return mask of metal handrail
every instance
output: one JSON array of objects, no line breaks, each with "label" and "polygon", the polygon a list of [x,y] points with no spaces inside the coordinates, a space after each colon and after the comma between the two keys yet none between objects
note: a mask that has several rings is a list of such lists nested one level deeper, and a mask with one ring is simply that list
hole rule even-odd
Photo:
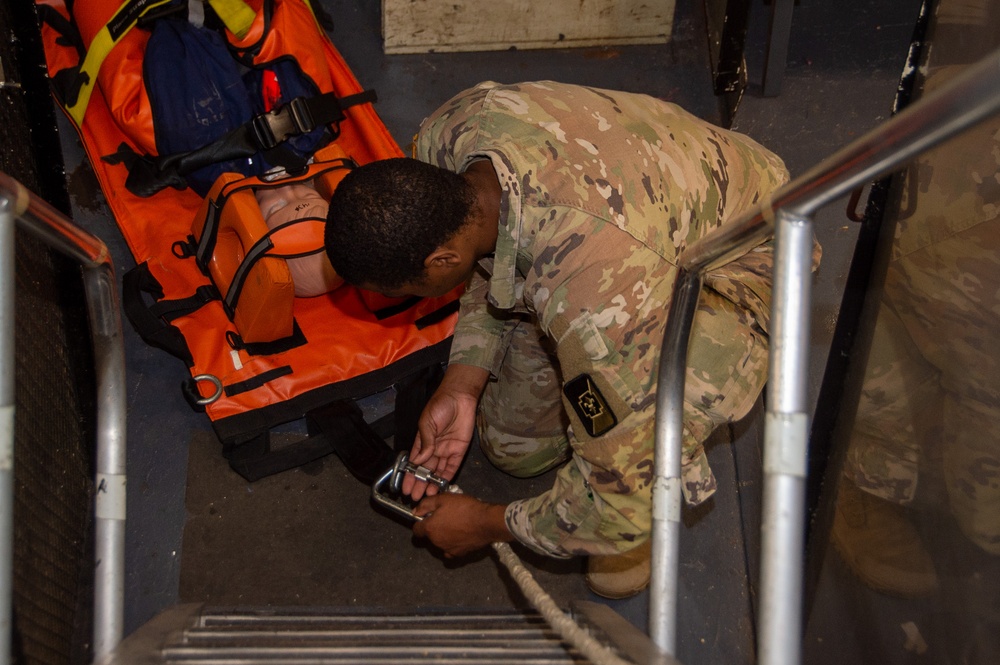
[{"label": "metal handrail", "polygon": [[811,285],[812,214],[822,206],[892,170],[925,151],[1000,112],[1000,50],[965,70],[949,83],[840,150],[763,201],[759,207],[692,244],[681,255],[661,353],[658,384],[653,494],[652,569],[649,616],[650,637],[661,650],[671,654],[675,652],[677,586],[681,495],[680,468],[686,361],[688,342],[704,275],[775,235],[775,261],[769,377],[769,403],[765,426],[764,457],[764,500],[761,533],[761,574],[758,633],[759,662],[793,664],[801,660],[801,597],[805,519],[805,484],[809,415],[807,411],[807,371]]},{"label": "metal handrail", "polygon": [[121,318],[114,271],[109,253],[104,243],[75,225],[61,213],[12,178],[0,171],[0,286],[0,417],[0,511],[0,579],[0,625],[5,643],[0,643],[0,658],[9,658],[11,618],[13,465],[14,371],[14,224],[81,264],[94,353],[97,399],[97,452],[95,486],[95,551],[93,659],[98,660],[116,647],[123,637],[126,447],[125,362]]}]

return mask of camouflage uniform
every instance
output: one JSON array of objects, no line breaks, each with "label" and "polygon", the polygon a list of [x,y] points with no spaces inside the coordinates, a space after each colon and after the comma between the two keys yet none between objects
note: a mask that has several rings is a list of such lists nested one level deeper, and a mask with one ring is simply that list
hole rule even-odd
[{"label": "camouflage uniform", "polygon": [[[518,476],[532,476],[569,459],[558,471],[551,491],[509,505],[506,522],[517,539],[539,552],[558,557],[626,551],[644,541],[650,530],[655,398],[659,353],[679,255],[686,246],[748,208],[788,179],[781,160],[745,136],[711,126],[674,105],[647,96],[546,82],[502,86],[488,82],[459,94],[424,122],[417,139],[415,157],[459,173],[477,159],[489,159],[503,188],[496,252],[481,263],[464,297],[450,361],[487,368],[492,376],[480,403],[479,430],[484,451],[499,468]],[[683,485],[688,502],[703,502],[716,488],[701,445],[717,425],[745,415],[759,395],[766,377],[772,250],[766,243],[707,276],[692,334],[686,389]]]},{"label": "camouflage uniform", "polygon": [[944,481],[952,512],[968,537],[989,552],[1000,553],[1000,345],[997,341],[1000,317],[1000,124],[993,121],[925,155],[907,175],[918,179],[905,189],[917,195],[903,206],[913,212],[898,223],[854,430],[845,468],[847,476],[863,490],[905,505],[915,499],[920,471]]}]

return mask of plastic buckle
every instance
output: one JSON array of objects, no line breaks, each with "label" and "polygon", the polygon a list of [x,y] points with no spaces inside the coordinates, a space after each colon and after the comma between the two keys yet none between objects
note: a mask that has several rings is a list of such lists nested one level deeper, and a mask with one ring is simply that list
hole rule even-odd
[{"label": "plastic buckle", "polygon": [[312,117],[303,97],[297,97],[281,107],[254,117],[251,123],[257,143],[264,150],[270,150],[286,139],[312,130],[313,126]]},{"label": "plastic buckle", "polygon": [[422,521],[423,517],[414,514],[412,508],[398,500],[391,497],[388,492],[397,496],[401,494],[403,476],[409,472],[421,481],[436,485],[443,492],[451,491],[449,481],[437,476],[425,467],[412,464],[408,458],[408,453],[402,452],[397,456],[395,464],[381,476],[375,480],[372,486],[372,497],[375,502],[403,516],[415,521]]}]

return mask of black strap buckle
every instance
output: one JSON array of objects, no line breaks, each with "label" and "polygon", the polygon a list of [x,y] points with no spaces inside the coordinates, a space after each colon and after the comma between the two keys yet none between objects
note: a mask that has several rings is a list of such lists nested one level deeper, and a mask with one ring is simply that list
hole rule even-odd
[{"label": "black strap buckle", "polygon": [[255,138],[262,150],[270,150],[288,138],[308,132],[315,128],[312,116],[303,97],[297,97],[278,109],[255,116],[251,123]]}]

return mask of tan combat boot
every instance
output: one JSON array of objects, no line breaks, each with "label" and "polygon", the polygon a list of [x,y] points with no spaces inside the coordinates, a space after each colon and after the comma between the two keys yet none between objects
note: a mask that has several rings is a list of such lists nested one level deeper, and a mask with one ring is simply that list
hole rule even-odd
[{"label": "tan combat boot", "polygon": [[608,555],[597,555],[588,557],[587,568],[585,579],[587,586],[596,594],[609,599],[623,599],[633,596],[647,587],[650,581],[651,569],[651,539],[647,539],[643,544],[622,554]]},{"label": "tan combat boot", "polygon": [[846,564],[859,579],[876,591],[903,598],[916,598],[929,595],[937,589],[938,580],[931,557],[925,549],[916,528],[907,516],[905,508],[865,492],[849,481],[843,480],[840,485],[836,511],[831,534],[831,542]]}]

